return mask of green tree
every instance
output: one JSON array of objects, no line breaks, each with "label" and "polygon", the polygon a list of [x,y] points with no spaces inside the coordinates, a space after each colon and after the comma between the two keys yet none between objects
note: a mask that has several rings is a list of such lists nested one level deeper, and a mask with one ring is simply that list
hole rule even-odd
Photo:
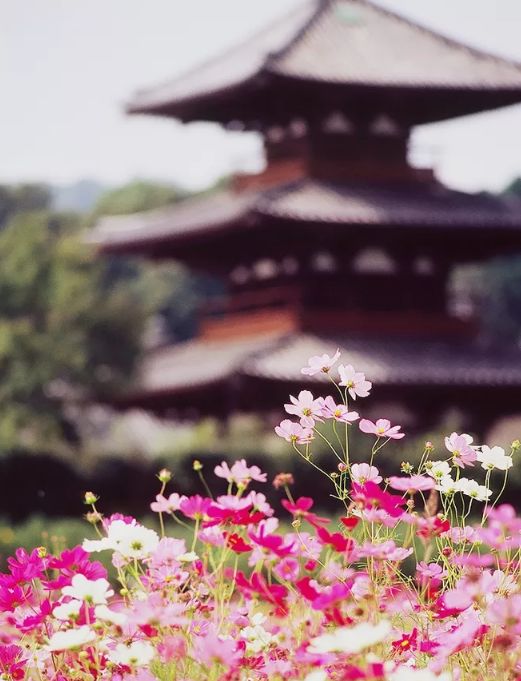
[{"label": "green tree", "polygon": [[[151,302],[164,333],[164,340],[176,341],[185,340],[193,336],[197,328],[197,311],[205,300],[222,293],[223,288],[220,283],[207,276],[192,273],[180,263],[170,261],[163,264],[151,263],[139,258],[117,256],[105,257],[107,285],[118,285],[137,288],[144,297]],[[157,209],[178,202],[191,196],[188,192],[173,185],[142,181],[134,181],[105,193],[100,197],[90,219],[91,225],[102,215],[121,215]],[[229,181],[225,177],[197,196],[209,194],[225,187]]]},{"label": "green tree", "polygon": [[4,449],[17,445],[50,449],[75,440],[76,432],[69,414],[71,404],[101,398],[127,384],[139,352],[145,323],[151,307],[139,287],[125,287],[113,282],[106,287],[106,266],[83,242],[78,217],[26,212],[13,218],[0,234],[0,404],[0,448]]},{"label": "green tree", "polygon": [[22,184],[13,186],[5,185],[0,185],[0,227],[4,225],[9,219],[17,213],[22,212],[44,210],[49,209],[52,199],[50,188],[46,185],[40,184]]},{"label": "green tree", "polygon": [[94,216],[125,214],[150,210],[174,203],[188,196],[187,192],[173,185],[137,180],[108,191],[101,196],[94,209]]}]

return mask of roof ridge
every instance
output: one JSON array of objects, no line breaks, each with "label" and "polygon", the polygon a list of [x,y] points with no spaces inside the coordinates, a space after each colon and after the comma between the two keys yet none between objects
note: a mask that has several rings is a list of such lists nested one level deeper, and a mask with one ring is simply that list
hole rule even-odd
[{"label": "roof ridge", "polygon": [[279,49],[269,53],[265,62],[263,68],[270,70],[270,63],[285,55],[301,37],[303,37],[318,20],[334,0],[314,0],[317,5],[317,9],[295,34],[291,40],[284,46]]},{"label": "roof ridge", "polygon": [[[212,65],[218,59],[224,59],[245,47],[252,41],[270,33],[283,22],[287,21],[293,16],[302,12],[302,3],[299,3],[286,12],[280,14],[238,42],[198,62],[191,67],[181,72],[177,75],[161,81],[154,85],[137,89],[134,93],[130,101],[126,104],[125,108],[128,113],[132,113],[135,108],[133,102],[146,95],[161,88],[169,86],[181,79],[187,78],[205,68]],[[269,52],[264,60],[260,65],[256,73],[250,77],[255,77],[260,74],[269,58]],[[321,3],[325,0],[304,0],[310,5],[317,2]]]},{"label": "roof ridge", "polygon": [[[453,47],[461,48],[470,52],[479,57],[484,57],[502,63],[508,63],[513,66],[521,69],[521,62],[510,58],[501,56],[479,48],[437,30],[430,28],[421,21],[414,20],[406,16],[399,11],[392,10],[379,4],[378,0],[349,0],[353,2],[371,7],[385,14],[448,44]],[[338,0],[330,0],[335,3]]]},{"label": "roof ridge", "polygon": [[[352,3],[368,7],[390,18],[394,19],[439,41],[444,43],[452,48],[463,50],[481,59],[491,60],[499,64],[508,64],[513,67],[521,70],[521,61],[499,55],[476,47],[458,39],[449,36],[440,31],[430,28],[422,22],[408,17],[398,11],[392,10],[379,4],[378,0],[348,0]],[[276,60],[285,56],[312,27],[328,8],[333,8],[333,5],[346,0],[318,0],[321,6],[317,11],[288,44],[276,53],[266,63],[265,68],[269,71],[279,72],[276,66]]]}]

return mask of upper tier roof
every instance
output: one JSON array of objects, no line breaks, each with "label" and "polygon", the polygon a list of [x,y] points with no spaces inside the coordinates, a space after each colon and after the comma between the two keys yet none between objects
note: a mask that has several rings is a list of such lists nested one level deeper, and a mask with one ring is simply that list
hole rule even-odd
[{"label": "upper tier roof", "polygon": [[338,184],[305,179],[269,189],[239,193],[224,191],[200,198],[194,197],[179,204],[153,211],[124,216],[109,216],[101,218],[89,239],[103,252],[140,254],[158,258],[177,258],[193,264],[206,256],[208,266],[216,266],[228,260],[230,254],[245,253],[253,248],[259,252],[268,245],[290,243],[307,238],[316,244],[318,224],[322,238],[330,238],[335,242],[378,233],[378,242],[407,238],[407,233],[417,241],[430,238],[448,244],[447,238],[463,240],[468,259],[487,257],[519,247],[521,243],[521,210],[519,202],[508,202],[493,196],[468,194],[452,190],[436,183],[393,186],[354,183]]},{"label": "upper tier roof", "polygon": [[[427,98],[423,109],[416,95],[414,103],[421,108],[409,115],[411,124],[494,108],[521,100],[521,65],[469,47],[431,31],[365,0],[303,0],[294,10],[239,46],[160,86],[140,91],[129,104],[128,111],[173,116],[185,120],[212,120],[221,121],[262,119],[263,108],[275,104],[266,98],[267,93],[276,94],[279,102],[286,99],[294,104],[299,101],[298,88],[328,86],[330,93],[336,93],[338,102],[348,108],[361,103],[371,93],[371,109],[395,113],[407,108],[407,99],[392,100],[388,91],[403,90],[406,96],[420,89]],[[440,106],[440,100],[446,98],[449,91],[452,96]],[[358,95],[355,100],[345,97],[349,93]],[[279,106],[279,113],[287,110],[287,106]],[[288,91],[288,81],[293,87]]]}]

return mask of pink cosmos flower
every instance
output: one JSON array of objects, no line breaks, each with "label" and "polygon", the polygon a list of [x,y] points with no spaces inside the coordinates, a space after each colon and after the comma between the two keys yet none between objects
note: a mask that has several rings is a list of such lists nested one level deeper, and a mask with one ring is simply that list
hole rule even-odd
[{"label": "pink cosmos flower", "polygon": [[311,376],[321,372],[324,373],[328,373],[332,367],[340,357],[340,352],[338,348],[332,358],[326,354],[310,357],[308,361],[308,366],[301,369],[302,374]]},{"label": "pink cosmos flower", "polygon": [[401,496],[393,495],[384,491],[372,481],[367,481],[362,486],[353,481],[352,485],[352,497],[354,501],[361,502],[365,508],[370,508],[376,507],[384,510],[392,517],[400,517],[404,512],[401,506],[405,505],[406,501]]},{"label": "pink cosmos flower", "polygon": [[377,484],[381,482],[382,478],[379,474],[378,468],[365,463],[356,463],[351,466],[351,474],[352,480],[359,484],[363,484],[368,481],[371,481]]},{"label": "pink cosmos flower", "polygon": [[186,547],[185,540],[167,537],[163,537],[159,542],[157,547],[150,558],[150,567],[158,567],[166,565],[179,565],[178,557],[186,553]]},{"label": "pink cosmos flower", "polygon": [[349,411],[345,404],[336,404],[332,396],[328,396],[323,400],[322,407],[322,416],[325,418],[332,418],[340,422],[347,423],[351,423],[359,418],[359,414],[355,411]]},{"label": "pink cosmos flower", "polygon": [[435,481],[430,477],[419,475],[414,475],[407,477],[393,476],[389,478],[389,484],[393,489],[413,494],[413,492],[430,490],[435,487]]},{"label": "pink cosmos flower", "polygon": [[173,493],[167,498],[160,494],[156,495],[156,501],[151,503],[150,506],[151,510],[158,513],[173,513],[180,509],[180,505],[186,498],[186,496],[182,496],[177,493]]},{"label": "pink cosmos flower", "polygon": [[473,439],[470,435],[464,434],[460,435],[454,432],[450,436],[445,438],[445,445],[448,451],[452,453],[454,464],[462,468],[466,466],[474,466],[477,456],[475,449],[471,445]]},{"label": "pink cosmos flower", "polygon": [[282,500],[281,503],[295,518],[299,518],[305,520],[315,527],[317,528],[330,522],[330,520],[326,518],[320,517],[310,511],[314,503],[312,499],[308,497],[300,497],[293,503],[287,500]]},{"label": "pink cosmos flower", "polygon": [[281,422],[279,426],[275,427],[275,431],[278,436],[283,438],[287,441],[294,444],[309,444],[313,438],[313,431],[311,428],[303,427],[301,424],[293,422],[288,419],[286,419]]},{"label": "pink cosmos flower", "polygon": [[22,679],[26,678],[24,668],[26,664],[26,660],[24,658],[24,651],[20,646],[9,644],[7,645],[0,645],[0,671],[3,678],[16,679]]},{"label": "pink cosmos flower", "polygon": [[362,432],[375,435],[379,438],[385,437],[391,439],[399,439],[403,438],[405,434],[399,432],[402,426],[391,426],[390,420],[384,419],[378,419],[375,424],[367,419],[362,419],[359,424],[360,429]]},{"label": "pink cosmos flower", "polygon": [[505,598],[497,599],[488,606],[487,613],[487,621],[493,624],[500,625],[509,633],[517,635],[521,634],[521,594],[513,594]]},{"label": "pink cosmos flower", "polygon": [[239,661],[242,656],[241,652],[237,648],[237,642],[230,639],[225,639],[210,630],[205,637],[195,637],[194,642],[194,650],[198,661],[210,668],[217,663],[221,664],[227,669],[232,669]]},{"label": "pink cosmos flower", "polygon": [[181,512],[187,517],[195,519],[203,519],[208,517],[208,511],[213,502],[208,498],[204,498],[199,495],[196,495],[184,498],[180,505]]},{"label": "pink cosmos flower", "polygon": [[298,398],[290,395],[291,404],[284,404],[285,409],[288,414],[299,416],[301,426],[308,428],[312,428],[315,424],[315,420],[321,421],[323,400],[322,398],[314,398],[313,394],[308,390],[304,390],[299,393]]},{"label": "pink cosmos flower", "polygon": [[216,476],[226,479],[230,483],[232,482],[238,485],[246,485],[252,480],[260,482],[266,482],[267,478],[267,474],[262,472],[260,468],[254,465],[249,468],[244,458],[235,462],[230,469],[227,463],[223,461],[220,465],[216,466],[214,470]]},{"label": "pink cosmos flower", "polygon": [[436,563],[430,563],[428,564],[424,561],[420,561],[417,565],[417,574],[423,579],[436,579],[440,580],[445,577],[448,573],[442,566]]},{"label": "pink cosmos flower", "polygon": [[341,378],[339,385],[347,387],[349,393],[352,399],[356,400],[356,397],[364,397],[368,396],[373,384],[365,379],[365,375],[361,372],[356,372],[352,365],[339,365],[338,369]]},{"label": "pink cosmos flower", "polygon": [[295,558],[291,557],[285,557],[274,566],[273,570],[279,579],[288,581],[293,582],[298,578],[300,569],[299,563]]}]

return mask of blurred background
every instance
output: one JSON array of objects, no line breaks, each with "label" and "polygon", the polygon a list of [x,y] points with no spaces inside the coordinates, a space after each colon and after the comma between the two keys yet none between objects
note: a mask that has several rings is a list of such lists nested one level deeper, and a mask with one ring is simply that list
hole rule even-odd
[{"label": "blurred background", "polygon": [[506,446],[521,434],[521,66],[521,6],[517,0],[379,0],[372,5],[361,0],[165,1],[6,0],[1,6],[0,79],[2,95],[0,196],[0,553],[8,552],[15,542],[38,543],[35,534],[79,532],[71,517],[82,515],[81,492],[91,488],[102,496],[104,510],[144,514],[156,489],[155,471],[167,464],[180,492],[196,491],[190,463],[198,457],[210,472],[221,458],[247,457],[270,472],[294,471],[301,492],[317,485],[273,434],[288,394],[305,387],[326,395],[326,385],[304,384],[300,371],[310,355],[342,348],[344,363],[351,362],[375,383],[365,414],[392,418],[411,434],[392,449],[393,465],[417,457],[426,438],[442,451],[442,433],[464,428],[483,441]]}]

